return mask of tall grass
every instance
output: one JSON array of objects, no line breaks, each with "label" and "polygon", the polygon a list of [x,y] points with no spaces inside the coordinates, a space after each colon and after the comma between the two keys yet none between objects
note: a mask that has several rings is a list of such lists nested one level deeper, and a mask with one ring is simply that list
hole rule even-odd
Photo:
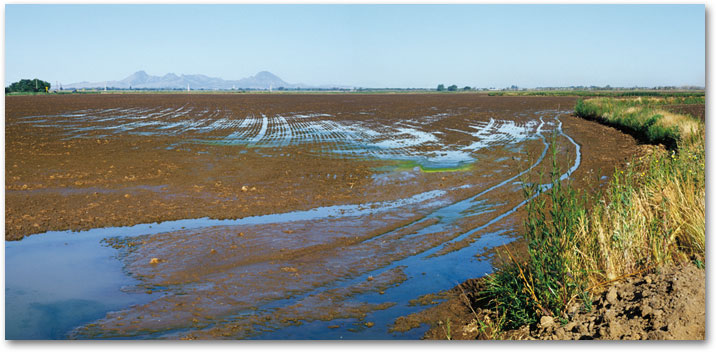
[{"label": "tall grass", "polygon": [[[689,260],[699,263],[704,263],[705,247],[705,138],[703,124],[688,116],[674,115],[660,125],[668,131],[676,144],[673,150],[655,148],[653,153],[632,162],[623,170],[616,170],[605,192],[589,202],[568,181],[560,182],[555,157],[553,157],[552,186],[548,198],[537,197],[528,203],[525,230],[528,256],[522,260],[514,259],[489,277],[485,294],[492,300],[499,314],[506,316],[505,329],[533,323],[542,315],[565,317],[565,310],[571,301],[580,300],[588,306],[592,294],[598,291],[605,282],[669,263]],[[654,106],[647,101],[612,99],[594,99],[579,103],[577,109],[612,123],[629,126],[650,136],[648,128],[662,120],[652,121]],[[525,194],[530,198],[535,189],[528,189]],[[588,210],[586,204],[595,204]],[[652,138],[657,143],[661,138]]]},{"label": "tall grass", "polygon": [[[668,262],[688,260],[703,261],[705,248],[705,156],[704,129],[700,128],[686,140],[682,140],[677,150],[658,152],[629,166],[625,170],[616,172],[604,199],[585,218],[585,226],[577,233],[573,255],[574,261],[591,274],[588,278],[591,285],[637,271],[647,267],[656,267]],[[576,248],[588,249],[588,253],[583,253]]]}]

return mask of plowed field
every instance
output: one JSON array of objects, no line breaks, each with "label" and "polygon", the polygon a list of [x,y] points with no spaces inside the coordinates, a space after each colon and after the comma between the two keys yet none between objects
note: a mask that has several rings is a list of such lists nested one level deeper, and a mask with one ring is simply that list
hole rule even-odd
[{"label": "plowed field", "polygon": [[390,331],[396,318],[423,309],[421,298],[491,271],[490,248],[514,241],[522,229],[523,182],[546,183],[551,164],[550,141],[556,146],[560,174],[589,192],[603,184],[616,166],[627,162],[638,146],[632,138],[610,128],[569,116],[575,100],[568,97],[491,97],[469,94],[365,95],[259,95],[150,94],[6,97],[6,266],[7,336],[11,339],[36,338],[419,338],[426,329],[414,329],[406,333]]}]

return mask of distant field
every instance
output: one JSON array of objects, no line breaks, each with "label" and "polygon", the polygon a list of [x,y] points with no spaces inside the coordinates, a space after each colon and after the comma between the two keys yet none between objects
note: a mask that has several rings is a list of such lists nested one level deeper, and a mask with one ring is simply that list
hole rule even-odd
[{"label": "distant field", "polygon": [[[471,94],[495,96],[575,96],[586,97],[593,96],[608,97],[651,96],[659,97],[676,96],[688,96],[701,97],[705,96],[705,91],[701,90],[534,90],[520,91],[468,90],[446,91],[438,92],[433,89],[368,89],[362,88],[354,90],[345,89],[335,90],[274,90],[270,91],[264,90],[193,90],[189,91],[183,90],[115,90],[87,89],[56,91],[52,91],[49,95],[56,94],[298,94],[302,95],[311,94]],[[23,95],[45,95],[49,93],[6,93],[6,96]]]}]

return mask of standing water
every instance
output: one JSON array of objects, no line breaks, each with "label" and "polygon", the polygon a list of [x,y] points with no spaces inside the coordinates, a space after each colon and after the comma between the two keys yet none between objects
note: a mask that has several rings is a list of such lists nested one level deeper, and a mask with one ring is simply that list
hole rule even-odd
[{"label": "standing water", "polygon": [[[445,118],[441,115],[384,126],[350,124],[324,119],[323,114],[262,115],[236,120],[217,110],[211,119],[178,119],[191,115],[191,107],[184,106],[175,111],[138,109],[83,111],[50,119],[45,116],[28,117],[26,123],[62,128],[70,140],[101,129],[108,135],[141,131],[142,135],[192,134],[184,143],[203,143],[271,148],[320,142],[321,152],[346,157],[401,161],[414,168],[377,171],[373,178],[377,187],[397,181],[409,182],[426,170],[449,169],[459,173],[464,164],[479,168],[479,159],[497,145],[513,154],[498,160],[506,163],[522,155],[525,143],[542,143],[535,161],[500,178],[498,171],[489,184],[469,184],[432,190],[389,201],[330,206],[230,220],[192,219],[114,228],[99,228],[81,232],[49,232],[6,243],[6,338],[11,339],[120,338],[161,338],[354,339],[416,339],[426,331],[425,326],[402,333],[390,330],[396,318],[425,309],[413,300],[449,289],[467,279],[491,272],[491,262],[475,257],[512,240],[520,225],[512,215],[526,203],[519,197],[522,177],[542,164],[548,151],[548,133],[557,132],[573,148],[576,158],[562,178],[566,178],[580,166],[580,147],[562,131],[557,111],[541,111],[525,124],[495,119],[472,123],[454,132],[466,135],[459,143],[441,144],[441,131],[424,131],[420,124]],[[203,133],[227,130],[223,138],[203,138]],[[91,120],[113,123],[92,125]]]}]

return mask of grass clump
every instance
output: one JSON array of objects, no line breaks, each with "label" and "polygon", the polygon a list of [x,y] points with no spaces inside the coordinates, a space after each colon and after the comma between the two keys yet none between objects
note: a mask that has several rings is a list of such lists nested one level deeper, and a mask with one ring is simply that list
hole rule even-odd
[{"label": "grass clump", "polygon": [[[579,300],[589,307],[591,296],[607,282],[669,263],[691,261],[703,267],[705,260],[705,138],[703,123],[688,116],[654,117],[654,104],[648,100],[593,99],[577,103],[578,113],[591,115],[644,132],[650,140],[657,142],[664,138],[674,138],[676,145],[672,150],[654,148],[654,152],[631,162],[625,169],[616,171],[605,192],[588,199],[574,188],[569,181],[559,181],[554,147],[550,189],[547,197],[536,197],[528,203],[525,236],[527,243],[527,257],[519,261],[509,253],[511,261],[487,278],[487,289],[483,293],[506,318],[504,328],[509,329],[536,322],[542,314],[568,320],[566,311],[572,301]],[[526,190],[526,199],[531,199],[537,189],[533,187]],[[648,129],[658,123],[666,132]]]},{"label": "grass clump", "polygon": [[[525,238],[527,242],[527,259],[519,262],[509,253],[511,264],[504,267],[488,278],[486,294],[494,299],[499,315],[505,315],[505,328],[509,329],[536,322],[540,315],[561,316],[574,297],[586,289],[582,275],[574,272],[575,268],[570,252],[575,241],[576,229],[580,227],[586,213],[585,198],[574,188],[567,183],[560,181],[560,174],[557,164],[557,145],[553,142],[551,147],[552,155],[551,187],[548,199],[537,197],[527,203],[527,218],[525,222]],[[531,199],[539,190],[539,185],[533,185],[524,189],[526,199]]]}]

